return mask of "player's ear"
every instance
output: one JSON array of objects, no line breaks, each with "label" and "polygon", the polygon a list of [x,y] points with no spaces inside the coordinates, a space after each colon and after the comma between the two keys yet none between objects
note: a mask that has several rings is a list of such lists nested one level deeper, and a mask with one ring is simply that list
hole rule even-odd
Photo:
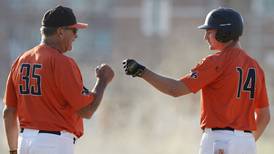
[{"label": "player's ear", "polygon": [[64,35],[64,29],[61,27],[57,28],[57,31],[56,32],[58,37],[62,39],[63,39]]}]

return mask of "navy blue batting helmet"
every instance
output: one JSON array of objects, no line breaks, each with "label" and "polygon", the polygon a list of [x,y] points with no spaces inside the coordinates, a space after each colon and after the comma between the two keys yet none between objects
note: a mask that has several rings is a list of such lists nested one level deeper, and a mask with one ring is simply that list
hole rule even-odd
[{"label": "navy blue batting helmet", "polygon": [[203,25],[198,26],[199,29],[215,29],[217,30],[216,37],[215,35],[217,41],[223,42],[227,42],[231,40],[238,40],[238,38],[242,35],[243,31],[243,19],[241,15],[236,11],[230,8],[226,8],[220,7],[221,8],[214,9],[207,14],[205,21]]}]

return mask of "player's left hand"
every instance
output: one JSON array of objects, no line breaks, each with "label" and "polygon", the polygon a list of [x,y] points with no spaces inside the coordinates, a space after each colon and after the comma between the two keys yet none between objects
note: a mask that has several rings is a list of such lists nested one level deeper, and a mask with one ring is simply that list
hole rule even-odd
[{"label": "player's left hand", "polygon": [[125,60],[124,60],[122,64],[123,64],[123,69],[124,67],[125,72],[127,75],[131,75],[133,77],[137,77],[135,76],[142,77],[143,74],[145,69],[145,66],[142,65],[136,62],[135,60],[131,59],[127,59]]}]

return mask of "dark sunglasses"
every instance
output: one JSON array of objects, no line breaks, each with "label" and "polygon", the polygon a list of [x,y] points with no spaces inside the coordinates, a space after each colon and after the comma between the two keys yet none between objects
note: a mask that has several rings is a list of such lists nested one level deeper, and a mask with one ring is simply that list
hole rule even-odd
[{"label": "dark sunglasses", "polygon": [[64,27],[65,30],[70,30],[75,34],[77,34],[78,30],[79,29],[74,28]]}]

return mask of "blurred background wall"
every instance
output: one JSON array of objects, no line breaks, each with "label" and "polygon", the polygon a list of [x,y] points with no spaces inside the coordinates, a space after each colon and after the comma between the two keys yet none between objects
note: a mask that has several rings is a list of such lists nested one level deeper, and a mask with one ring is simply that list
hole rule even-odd
[{"label": "blurred background wall", "polygon": [[[219,6],[225,6],[232,7],[240,12],[244,18],[244,34],[241,38],[242,47],[261,64],[265,71],[270,104],[274,101],[273,94],[274,82],[273,78],[274,62],[274,0],[146,0],[26,0],[0,0],[0,7],[0,76],[1,82],[0,96],[3,97],[7,75],[13,60],[24,51],[31,48],[40,42],[40,34],[39,30],[42,17],[45,11],[59,4],[73,8],[79,22],[86,22],[90,25],[88,29],[80,31],[73,49],[68,55],[74,57],[81,69],[85,84],[90,87],[94,85],[95,79],[94,70],[97,65],[104,62],[112,66],[116,74],[115,78],[107,90],[101,105],[92,119],[85,122],[85,134],[78,142],[76,146],[76,154],[92,153],[97,154],[193,154],[198,153],[200,139],[202,132],[199,127],[199,116],[200,112],[199,93],[177,98],[167,96],[157,91],[140,79],[125,76],[121,67],[122,60],[126,58],[134,58],[156,72],[174,78],[178,78],[187,73],[205,56],[211,53],[208,49],[207,44],[203,39],[204,31],[198,30],[197,26],[203,23],[206,15],[210,10]],[[272,115],[272,120],[261,139],[257,142],[259,154],[273,154],[274,133],[273,116],[273,107],[271,107]],[[4,153],[8,150],[2,121],[0,127],[0,154]],[[1,111],[4,105],[0,103]]]}]

